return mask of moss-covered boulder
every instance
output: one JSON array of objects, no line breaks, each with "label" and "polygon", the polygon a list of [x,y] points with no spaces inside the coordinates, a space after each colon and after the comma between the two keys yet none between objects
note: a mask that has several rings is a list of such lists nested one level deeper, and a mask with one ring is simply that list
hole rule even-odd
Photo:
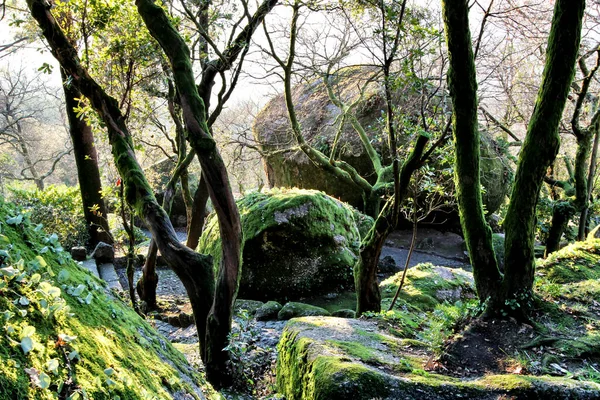
[{"label": "moss-covered boulder", "polygon": [[56,235],[46,235],[41,226],[35,226],[18,209],[0,200],[0,329],[0,399],[148,399],[202,399],[216,395],[200,374],[190,367],[181,353],[174,349],[169,342],[108,289],[106,285],[72,260],[69,254],[61,248]]},{"label": "moss-covered boulder", "polygon": [[[440,266],[435,266],[429,263],[424,263],[411,268],[407,272],[403,288],[398,297],[400,301],[408,304],[422,311],[431,311],[439,304],[445,302],[453,303],[457,301],[475,297],[474,282],[472,274],[461,269],[457,269]],[[401,281],[403,272],[400,272],[381,282],[380,286],[383,308],[387,306],[394,295]]]},{"label": "moss-covered boulder", "polygon": [[277,319],[278,314],[282,307],[280,303],[273,301],[269,301],[258,309],[255,314],[255,319],[258,321],[264,321]]},{"label": "moss-covered boulder", "polygon": [[600,385],[590,382],[579,382],[569,379],[544,376],[537,377],[510,374],[488,375],[475,379],[461,379],[423,371],[429,357],[422,349],[417,341],[398,338],[381,330],[374,321],[325,317],[306,317],[292,320],[286,325],[278,346],[277,377],[277,388],[288,400],[396,399],[412,400],[427,399],[485,399],[516,398],[597,399],[600,394]]},{"label": "moss-covered boulder", "polygon": [[[342,180],[334,178],[330,173],[312,163],[298,147],[291,133],[284,95],[280,94],[271,99],[257,116],[253,128],[254,137],[262,146],[266,154],[273,153],[263,158],[266,176],[271,187],[296,187],[320,190],[362,209],[364,200],[356,189]],[[321,78],[293,87],[293,97],[297,115],[306,141],[326,155],[330,154],[337,131],[340,110],[330,102]],[[339,72],[335,83],[338,96],[349,105],[360,98],[360,87],[367,85],[362,100],[355,108],[357,118],[370,138],[378,153],[387,159],[389,152],[386,146],[384,119],[380,118],[385,109],[382,87],[374,82],[367,84],[372,71],[359,68],[349,68]],[[503,151],[485,131],[481,134],[481,178],[485,191],[483,197],[487,212],[492,214],[504,201],[512,174],[510,164]],[[339,144],[339,158],[351,165],[363,176],[373,184],[376,178],[372,164],[352,126],[347,123],[343,126]],[[394,94],[394,100],[408,122],[418,124],[421,117],[420,100],[421,90],[405,85]],[[433,94],[427,107],[450,109],[450,104],[442,104],[448,97]],[[408,134],[399,138],[401,151],[408,150],[414,139]],[[452,167],[450,159],[437,161],[436,169],[448,171]],[[453,185],[453,179],[444,179],[449,185]],[[453,192],[453,186],[448,188],[447,193]],[[282,149],[293,149],[286,152]]]},{"label": "moss-covered boulder", "polygon": [[[266,193],[251,193],[238,201],[244,238],[243,263],[239,292],[239,296],[246,299],[288,301],[311,295],[323,294],[353,287],[353,266],[359,254],[360,234],[357,225],[357,220],[366,218],[347,205],[320,192],[296,189],[282,190],[277,189]],[[212,255],[217,268],[221,255],[221,245],[217,220],[213,215],[207,223],[197,251]]]},{"label": "moss-covered boulder", "polygon": [[296,302],[287,302],[278,313],[278,320],[288,320],[292,318],[308,316],[328,316],[331,314],[326,309],[319,307],[307,304]]}]

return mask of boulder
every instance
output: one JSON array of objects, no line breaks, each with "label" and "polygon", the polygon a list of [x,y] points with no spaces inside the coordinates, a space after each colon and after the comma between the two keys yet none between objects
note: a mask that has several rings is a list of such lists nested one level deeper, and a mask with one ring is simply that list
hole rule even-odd
[{"label": "boulder", "polygon": [[356,313],[354,310],[346,309],[342,309],[335,311],[331,314],[333,317],[348,318],[354,318],[356,317]]},{"label": "boulder", "polygon": [[108,263],[112,263],[114,259],[114,250],[113,246],[104,242],[99,242],[91,255],[91,258],[95,259],[98,264]]},{"label": "boulder", "polygon": [[430,357],[416,340],[399,338],[391,334],[374,320],[348,319],[329,317],[305,317],[291,320],[286,325],[279,342],[276,372],[277,391],[290,400],[336,400],[357,399],[408,400],[431,399],[441,400],[466,399],[490,399],[511,398],[520,399],[557,398],[597,399],[600,392],[600,385],[590,381],[581,382],[566,378],[555,378],[509,374],[486,374],[480,377],[463,379],[423,370]]},{"label": "boulder", "polygon": [[379,260],[378,265],[378,271],[385,274],[390,273],[395,273],[402,269],[401,268],[397,266],[396,262],[395,262],[394,258],[388,255],[389,256],[385,256]]},{"label": "boulder", "polygon": [[282,307],[280,303],[273,301],[269,301],[258,309],[255,314],[256,321],[264,321],[277,319],[278,314]]},{"label": "boulder", "polygon": [[[264,301],[273,300],[281,302],[353,288],[353,267],[359,254],[360,236],[356,223],[358,212],[347,205],[320,192],[300,189],[277,190],[266,193],[251,193],[238,201],[244,237],[243,264],[239,293],[240,298]],[[219,265],[221,258],[221,245],[217,219],[212,215],[208,220],[198,248],[199,252],[213,255],[215,269]]]},{"label": "boulder", "polygon": [[[294,187],[321,190],[362,210],[363,202],[361,194],[351,185],[342,180],[334,178],[330,173],[317,166],[299,149],[285,152],[279,151],[263,158],[265,171],[270,187]],[[338,128],[340,109],[331,103],[321,78],[311,82],[298,85],[293,89],[293,96],[299,121],[306,141],[329,157]],[[483,197],[487,212],[492,213],[503,203],[512,177],[512,169],[503,149],[494,141],[490,134],[481,131],[481,180],[485,190]],[[283,93],[272,98],[257,116],[253,128],[253,134],[267,155],[272,150],[288,149],[296,145],[291,130]],[[377,152],[383,156],[385,163],[389,153],[386,144],[388,139],[381,133],[386,131],[381,116],[386,107],[380,84],[372,82],[367,85],[361,101],[356,107],[356,116],[370,138]],[[338,149],[340,159],[350,164],[372,184],[376,179],[372,164],[358,136],[349,122],[342,127]],[[341,99],[349,104],[359,99],[359,88],[365,85],[371,71],[360,68],[349,68],[340,72],[335,83]],[[420,116],[420,90],[406,85],[393,94],[394,100],[409,123],[418,123]],[[433,94],[429,107],[450,109],[452,105],[445,103],[448,97]],[[408,151],[414,140],[409,134],[398,138],[400,151]],[[452,171],[451,156],[443,160],[435,160],[434,169]],[[450,194],[454,193],[453,179],[443,179],[444,191]]]},{"label": "boulder", "polygon": [[72,247],[70,252],[73,259],[77,261],[82,261],[86,260],[87,256],[87,250],[85,247],[81,246],[74,246],[76,247]]},{"label": "boulder", "polygon": [[278,314],[278,320],[287,320],[293,318],[309,316],[329,316],[330,314],[326,309],[319,307],[307,304],[296,302],[287,302],[283,307]]}]

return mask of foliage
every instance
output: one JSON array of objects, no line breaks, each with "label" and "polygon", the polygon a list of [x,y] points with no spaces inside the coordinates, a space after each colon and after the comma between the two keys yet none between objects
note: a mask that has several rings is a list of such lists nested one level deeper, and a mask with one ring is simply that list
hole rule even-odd
[{"label": "foliage", "polygon": [[240,309],[236,316],[237,324],[233,326],[228,338],[229,345],[224,349],[229,353],[230,359],[227,364],[231,371],[233,378],[233,382],[232,389],[239,391],[243,393],[255,394],[256,384],[267,368],[271,367],[271,348],[263,348],[258,341],[260,333],[256,326],[256,322],[248,310]]},{"label": "foliage", "polygon": [[84,217],[81,196],[77,187],[69,187],[62,185],[53,185],[41,190],[32,190],[17,186],[9,187],[11,200],[28,212],[32,221],[37,224],[42,224],[49,230],[57,234],[60,242],[68,249],[72,247],[85,245],[89,237],[88,231]]}]

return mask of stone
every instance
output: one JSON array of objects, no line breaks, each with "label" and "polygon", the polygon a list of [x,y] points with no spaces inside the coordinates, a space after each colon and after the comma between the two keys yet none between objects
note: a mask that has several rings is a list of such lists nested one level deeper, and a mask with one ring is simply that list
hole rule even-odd
[{"label": "stone", "polygon": [[[344,180],[335,178],[326,170],[317,166],[300,150],[272,152],[262,159],[269,187],[294,187],[321,190],[360,209],[364,206],[361,192]],[[338,118],[341,112],[328,98],[325,86],[320,78],[294,86],[293,97],[297,115],[306,141],[328,157],[338,130]],[[349,68],[339,72],[336,90],[341,99],[348,104],[355,102],[363,96],[356,108],[361,111],[356,115],[378,153],[388,154],[381,116],[385,108],[385,101],[381,94],[383,90],[380,83],[364,81],[371,74],[363,68]],[[503,202],[508,192],[513,173],[510,162],[503,149],[493,140],[492,135],[482,129],[480,146],[481,156],[481,181],[485,191],[482,196],[488,214],[496,211]],[[289,118],[283,94],[279,94],[271,99],[257,116],[252,128],[254,137],[266,152],[285,149],[296,143],[289,128]],[[355,168],[359,174],[374,184],[376,178],[372,164],[354,128],[349,123],[343,126],[338,145],[340,159]],[[405,116],[410,119],[420,119],[419,91],[411,92],[404,87],[397,93],[393,93],[395,103],[402,109]],[[451,105],[445,102],[448,95],[441,93],[428,101],[428,107],[439,107],[451,109]],[[453,179],[443,181],[444,192],[454,195]],[[447,160],[435,161],[433,169],[444,169],[450,167]],[[399,149],[412,146],[412,141],[399,137]],[[453,205],[453,213],[457,218],[458,212],[457,207]],[[362,94],[356,88],[360,86],[365,88]],[[450,219],[445,212],[444,219]]]},{"label": "stone", "polygon": [[82,261],[86,260],[87,256],[87,251],[85,247],[81,246],[74,246],[76,247],[72,247],[70,253],[71,253],[71,257],[76,261]]},{"label": "stone", "polygon": [[281,304],[275,301],[269,301],[266,303],[256,311],[255,316],[256,320],[259,321],[276,320],[279,312],[282,308]]},{"label": "stone", "polygon": [[[237,202],[240,211],[242,227],[244,234],[243,265],[238,296],[250,300],[285,302],[354,288],[353,268],[359,256],[361,238],[357,223],[361,219],[374,221],[368,217],[363,216],[351,207],[321,192],[297,189],[275,190],[264,193],[250,193]],[[200,253],[212,255],[216,271],[221,259],[221,244],[217,219],[212,215],[208,220],[198,247]]]},{"label": "stone", "polygon": [[114,259],[114,250],[113,246],[104,242],[99,242],[91,255],[91,258],[95,259],[98,264],[107,263],[112,263]]},{"label": "stone", "polygon": [[331,314],[333,317],[346,318],[354,318],[356,317],[356,313],[354,310],[346,309],[341,309],[336,311]]},{"label": "stone", "polygon": [[391,273],[395,273],[401,270],[401,268],[397,266],[397,265],[393,257],[388,255],[380,259],[378,265],[378,269],[380,273],[385,273],[383,274]]},{"label": "stone", "polygon": [[330,314],[327,310],[320,307],[314,306],[307,304],[296,302],[290,302],[285,304],[278,314],[278,320],[287,320],[293,318],[309,316],[329,316]]},{"label": "stone", "polygon": [[240,299],[236,299],[234,306],[235,313],[239,313],[241,310],[245,310],[251,315],[255,315],[258,309],[259,309],[265,304],[261,301],[251,300]]}]

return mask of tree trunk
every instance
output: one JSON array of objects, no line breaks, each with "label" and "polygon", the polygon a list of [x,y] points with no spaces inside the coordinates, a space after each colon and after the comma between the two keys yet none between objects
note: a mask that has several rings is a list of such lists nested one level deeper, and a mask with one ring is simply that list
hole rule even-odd
[{"label": "tree trunk", "polygon": [[597,126],[600,122],[596,120],[596,123],[592,126],[594,130],[594,140],[591,157],[590,158],[589,170],[587,178],[586,199],[580,215],[580,221],[578,233],[578,240],[582,241],[585,240],[587,233],[588,217],[589,203],[593,187],[594,178],[596,173],[596,166],[599,140],[600,138],[600,128]]},{"label": "tree trunk", "polygon": [[443,5],[443,13],[449,57],[448,81],[453,104],[453,131],[455,142],[455,179],[461,224],[473,270],[478,295],[481,301],[485,301],[488,297],[495,297],[501,278],[493,248],[491,230],[485,219],[482,202],[480,179],[480,142],[477,117],[477,89],[476,74],[468,18],[468,2],[464,0],[444,0]]},{"label": "tree trunk", "polygon": [[518,304],[507,312],[526,317],[532,293],[535,267],[534,256],[534,239],[536,220],[536,207],[543,178],[557,154],[560,142],[558,127],[575,70],[575,63],[579,47],[583,13],[585,6],[585,0],[556,0],[542,82],[520,155],[511,197],[504,225],[506,231],[505,252],[505,278],[503,282],[503,298],[493,306],[497,309],[505,308],[507,304]]},{"label": "tree trunk", "polygon": [[566,229],[570,220],[576,211],[570,201],[558,201],[554,203],[552,220],[551,225],[546,243],[545,253],[545,257],[554,252],[560,249],[560,241],[564,232]]},{"label": "tree trunk", "polygon": [[202,233],[207,210],[207,204],[209,197],[209,192],[203,172],[194,195],[191,213],[191,217],[188,221],[188,235],[186,245],[192,249],[196,249],[198,245]]},{"label": "tree trunk", "polygon": [[84,216],[86,220],[90,237],[89,247],[93,248],[101,241],[113,245],[113,239],[109,231],[106,206],[101,194],[102,190],[101,178],[98,166],[98,156],[96,151],[92,129],[84,120],[78,118],[74,110],[78,105],[76,98],[81,98],[81,93],[72,85],[66,83],[68,76],[61,67],[61,75],[65,97],[66,109],[69,125],[69,130],[72,142],[83,206]]},{"label": "tree trunk", "polygon": [[[53,54],[67,74],[71,76],[73,84],[87,98],[106,126],[116,166],[123,179],[125,187],[125,198],[143,220],[150,230],[158,248],[168,264],[179,277],[187,291],[194,314],[203,355],[207,342],[206,337],[208,316],[213,306],[215,283],[212,261],[212,257],[196,253],[180,243],[165,211],[159,206],[139,164],[136,159],[130,134],[115,99],[107,95],[82,66],[76,51],[64,34],[43,0],[28,0],[27,4],[50,46]],[[234,243],[229,246],[224,246],[229,255],[236,252],[235,246],[239,241],[235,222],[226,228],[221,228],[222,231],[233,232],[230,236],[224,239],[224,243]],[[222,162],[212,162],[215,158],[207,157],[205,169],[215,171],[216,178],[226,176]],[[209,152],[209,156],[218,156],[214,142],[205,138],[198,141],[206,145],[202,153]],[[228,191],[229,185],[217,186],[219,190],[213,193],[222,202],[222,191]],[[229,256],[226,261],[237,269],[239,264]],[[205,363],[208,370],[213,368],[212,359]],[[226,331],[222,340],[226,342]],[[165,25],[170,26],[168,20]],[[191,135],[198,134],[192,131]]]}]

